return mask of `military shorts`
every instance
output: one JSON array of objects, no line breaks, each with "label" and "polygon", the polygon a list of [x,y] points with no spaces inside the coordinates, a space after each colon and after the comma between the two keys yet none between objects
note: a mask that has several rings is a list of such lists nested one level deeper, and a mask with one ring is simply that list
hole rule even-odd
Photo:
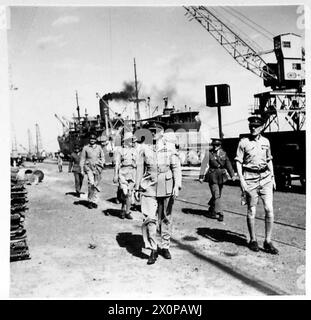
[{"label": "military shorts", "polygon": [[246,200],[248,207],[257,206],[259,196],[261,197],[265,205],[272,207],[273,197],[273,186],[271,178],[271,174],[268,170],[267,172],[261,173],[244,172],[244,178],[248,188],[248,192],[246,192]]}]

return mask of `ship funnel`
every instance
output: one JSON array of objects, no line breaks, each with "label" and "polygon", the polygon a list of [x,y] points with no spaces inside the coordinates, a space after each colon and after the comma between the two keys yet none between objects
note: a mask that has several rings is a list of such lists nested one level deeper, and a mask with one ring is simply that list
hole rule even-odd
[{"label": "ship funnel", "polygon": [[99,100],[100,116],[102,120],[105,120],[105,116],[109,114],[109,105],[108,100],[105,100],[102,98],[100,99]]}]

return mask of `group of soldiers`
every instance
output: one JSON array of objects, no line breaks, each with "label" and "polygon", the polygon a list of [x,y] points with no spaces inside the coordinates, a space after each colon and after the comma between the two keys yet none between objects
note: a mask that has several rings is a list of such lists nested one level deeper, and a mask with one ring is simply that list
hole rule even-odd
[{"label": "group of soldiers", "polygon": [[[182,187],[182,177],[181,164],[175,142],[168,139],[164,132],[166,124],[156,121],[149,121],[141,129],[146,129],[146,133],[138,144],[137,136],[130,132],[124,132],[121,146],[116,148],[114,154],[114,171],[113,182],[118,184],[117,198],[121,204],[121,218],[133,219],[131,212],[131,207],[134,202],[140,203],[143,216],[142,232],[145,248],[150,249],[150,253],[147,264],[154,264],[160,254],[166,259],[171,259],[171,254],[169,250],[172,230],[172,214],[174,202]],[[247,206],[247,223],[250,235],[249,250],[260,251],[255,232],[255,223],[256,207],[259,195],[262,198],[266,215],[266,235],[263,247],[266,252],[272,254],[278,254],[278,250],[274,246],[271,241],[273,221],[273,188],[275,188],[272,159],[269,141],[260,134],[263,129],[263,120],[258,117],[249,117],[249,123],[250,135],[240,140],[235,158],[237,171],[237,176],[226,153],[222,148],[221,139],[212,139],[211,148],[206,152],[201,165],[199,180],[208,182],[212,196],[209,202],[209,216],[220,221],[224,220],[221,197],[223,186],[230,176],[232,180],[239,179],[241,187]],[[88,205],[90,209],[97,208],[99,185],[105,163],[105,157],[102,147],[96,143],[97,135],[91,132],[89,139],[89,144],[83,147],[82,152],[77,145],[72,155],[72,171],[74,173],[76,193],[80,195],[83,178],[86,174],[88,181]],[[156,238],[157,230],[160,234],[162,243],[158,244]]]}]

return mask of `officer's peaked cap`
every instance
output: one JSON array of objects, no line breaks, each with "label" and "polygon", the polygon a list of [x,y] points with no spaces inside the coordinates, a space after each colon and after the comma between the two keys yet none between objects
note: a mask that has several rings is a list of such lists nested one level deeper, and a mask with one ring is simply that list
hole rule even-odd
[{"label": "officer's peaked cap", "polygon": [[217,146],[222,144],[222,140],[218,138],[212,138],[211,145],[213,145]]},{"label": "officer's peaked cap", "polygon": [[96,139],[97,139],[97,135],[93,132],[92,131],[89,135],[90,140],[91,138]]},{"label": "officer's peaked cap", "polygon": [[258,126],[262,126],[264,123],[263,119],[260,117],[256,116],[252,116],[248,118],[249,124],[249,125]]}]

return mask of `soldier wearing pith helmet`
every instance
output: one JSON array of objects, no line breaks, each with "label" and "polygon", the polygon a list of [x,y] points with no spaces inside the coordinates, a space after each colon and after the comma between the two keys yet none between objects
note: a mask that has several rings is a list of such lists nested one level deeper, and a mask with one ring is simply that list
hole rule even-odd
[{"label": "soldier wearing pith helmet", "polygon": [[[147,264],[152,264],[156,262],[159,252],[166,259],[171,259],[171,255],[169,250],[172,227],[172,214],[174,199],[178,197],[182,182],[180,161],[174,146],[163,138],[164,134],[165,124],[157,121],[147,122],[143,127],[146,131],[147,138],[141,146],[137,160],[137,171],[135,189],[135,195],[137,200],[141,194],[141,210],[144,216],[142,230],[145,247],[151,250]],[[156,240],[157,222],[161,235],[161,247],[158,251],[158,245]]]},{"label": "soldier wearing pith helmet", "polygon": [[272,254],[278,254],[278,250],[273,246],[271,239],[274,219],[273,206],[273,191],[276,187],[275,181],[270,144],[269,140],[261,135],[264,128],[264,119],[258,116],[252,116],[248,118],[249,124],[250,135],[241,139],[237,148],[236,161],[237,170],[240,181],[242,192],[246,195],[247,213],[247,223],[250,236],[249,249],[258,253],[259,248],[255,232],[255,222],[256,208],[259,196],[262,198],[265,212],[265,240],[263,245],[265,252]]}]

